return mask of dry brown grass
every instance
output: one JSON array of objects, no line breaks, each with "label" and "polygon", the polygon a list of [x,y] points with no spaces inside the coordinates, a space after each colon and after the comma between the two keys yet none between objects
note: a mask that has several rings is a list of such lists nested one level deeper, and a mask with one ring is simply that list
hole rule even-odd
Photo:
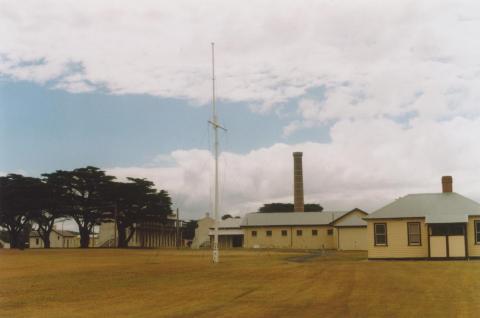
[{"label": "dry brown grass", "polygon": [[480,261],[429,262],[425,261],[364,261],[365,253],[338,253],[310,259],[302,263],[292,261],[299,253],[272,251],[223,251],[221,264],[211,265],[209,251],[143,250],[34,250],[18,251],[0,250],[0,317],[221,317],[435,317],[480,317]]}]

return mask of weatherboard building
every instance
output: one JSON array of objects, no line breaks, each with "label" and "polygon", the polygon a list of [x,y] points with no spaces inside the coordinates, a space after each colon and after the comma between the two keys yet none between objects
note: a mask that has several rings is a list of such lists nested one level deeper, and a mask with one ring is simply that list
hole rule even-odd
[{"label": "weatherboard building", "polygon": [[442,181],[442,193],[410,194],[400,198],[372,213],[364,218],[367,224],[368,259],[455,259],[480,258],[480,204],[453,191],[452,176],[443,176]]},{"label": "weatherboard building", "polygon": [[293,152],[294,164],[294,180],[293,184],[294,200],[294,212],[286,213],[250,213],[245,215],[240,225],[243,230],[244,236],[243,247],[248,248],[280,248],[303,249],[328,249],[351,250],[367,250],[367,222],[362,219],[369,214],[357,208],[350,211],[336,211],[304,212],[303,169],[301,152]]}]

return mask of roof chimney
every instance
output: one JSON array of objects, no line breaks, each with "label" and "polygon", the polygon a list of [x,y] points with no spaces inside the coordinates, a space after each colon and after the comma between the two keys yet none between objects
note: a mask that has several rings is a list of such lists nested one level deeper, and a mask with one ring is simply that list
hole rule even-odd
[{"label": "roof chimney", "polygon": [[294,212],[304,212],[304,202],[303,179],[302,156],[302,152],[293,152],[294,164]]},{"label": "roof chimney", "polygon": [[451,193],[452,191],[453,185],[452,187],[453,180],[451,176],[442,176],[442,192],[445,193]]}]

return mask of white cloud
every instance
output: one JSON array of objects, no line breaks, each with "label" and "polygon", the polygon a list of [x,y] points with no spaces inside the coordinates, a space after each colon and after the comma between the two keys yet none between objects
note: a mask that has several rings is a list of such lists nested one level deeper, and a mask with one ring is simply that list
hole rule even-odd
[{"label": "white cloud", "polygon": [[[124,1],[2,1],[0,12],[2,46],[0,50],[0,72],[16,79],[26,79],[42,83],[56,79],[61,82],[54,87],[76,92],[92,89],[92,84],[100,85],[114,93],[143,93],[167,97],[178,97],[204,103],[210,99],[210,41],[217,41],[218,94],[220,98],[253,103],[256,111],[267,111],[293,97],[302,97],[308,88],[323,86],[327,87],[327,98],[315,117],[319,120],[353,117],[372,117],[385,114],[394,116],[415,110],[420,117],[437,118],[461,114],[478,115],[480,65],[478,61],[480,42],[477,32],[480,21],[473,13],[479,12],[480,4],[474,1],[329,1],[295,1],[263,0],[248,4],[243,1]],[[68,78],[70,63],[82,64],[82,79],[74,82]],[[24,62],[40,60],[42,64]]]},{"label": "white cloud", "polygon": [[[320,203],[327,209],[348,209],[359,207],[371,211],[392,200],[407,193],[440,191],[440,176],[453,174],[455,191],[480,201],[480,180],[478,176],[480,152],[477,137],[480,133],[480,119],[455,118],[448,121],[439,122],[415,119],[409,128],[387,119],[375,120],[340,121],[333,126],[331,133],[332,142],[327,144],[309,142],[296,145],[277,144],[242,154],[226,152],[221,155],[221,178],[222,210],[240,215],[255,210],[264,203],[277,201],[292,202],[292,151],[303,151],[306,201]],[[208,150],[194,150],[174,151],[170,154],[171,162],[168,166],[117,168],[107,169],[109,173],[120,177],[133,176],[145,177],[154,180],[158,187],[169,189],[176,203],[188,217],[201,217],[206,210],[211,210],[212,158]]]}]

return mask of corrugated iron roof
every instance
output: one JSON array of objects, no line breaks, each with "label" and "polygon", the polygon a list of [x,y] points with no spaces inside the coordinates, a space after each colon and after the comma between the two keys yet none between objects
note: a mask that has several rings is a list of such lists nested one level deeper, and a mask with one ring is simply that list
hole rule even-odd
[{"label": "corrugated iron roof", "polygon": [[431,214],[426,216],[426,218],[425,222],[429,224],[433,224],[452,223],[467,223],[468,221],[468,215],[464,214]]},{"label": "corrugated iron roof", "polygon": [[363,219],[373,219],[406,218],[420,217],[418,218],[429,217],[438,219],[441,215],[445,223],[452,222],[462,216],[475,215],[480,215],[480,204],[459,194],[453,192],[451,193],[438,193],[416,194],[410,194],[400,198],[372,213]]},{"label": "corrugated iron roof", "polygon": [[356,215],[354,215],[349,217],[348,217],[345,219],[340,220],[333,225],[336,227],[362,227],[367,226],[367,222],[360,217]]},{"label": "corrugated iron roof", "polygon": [[336,220],[350,211],[323,211],[321,212],[295,212],[273,213],[263,213],[257,212],[246,214],[242,220],[241,227],[255,226],[285,226],[308,225],[328,225]]}]

